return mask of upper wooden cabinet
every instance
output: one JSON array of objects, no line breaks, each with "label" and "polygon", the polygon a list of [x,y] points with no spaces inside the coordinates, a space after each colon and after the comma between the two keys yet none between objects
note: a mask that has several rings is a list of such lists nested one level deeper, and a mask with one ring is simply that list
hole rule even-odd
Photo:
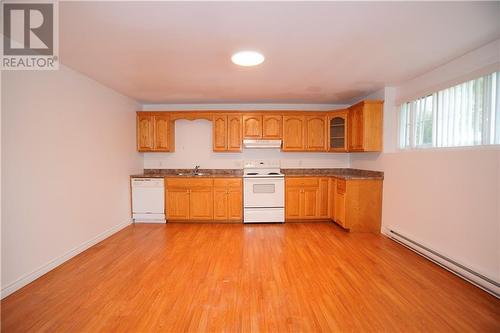
[{"label": "upper wooden cabinet", "polygon": [[280,115],[263,115],[262,118],[262,138],[265,139],[281,139],[282,137],[282,116]]},{"label": "upper wooden cabinet", "polygon": [[137,151],[152,151],[154,148],[154,116],[150,115],[143,115],[137,114]]},{"label": "upper wooden cabinet", "polygon": [[243,116],[243,138],[248,139],[281,139],[282,121],[282,116],[273,114],[268,115],[256,114],[248,114]]},{"label": "upper wooden cabinet", "polygon": [[330,113],[328,117],[328,151],[335,152],[347,152],[348,148],[348,110],[340,110]]},{"label": "upper wooden cabinet", "polygon": [[301,115],[297,115],[283,116],[283,151],[327,151],[327,117],[323,114],[318,115],[309,115],[305,116]]},{"label": "upper wooden cabinet", "polygon": [[291,116],[283,116],[283,142],[282,147],[283,151],[305,151],[305,123],[304,125],[305,118],[304,116],[296,115]]},{"label": "upper wooden cabinet", "polygon": [[348,127],[349,131],[348,140],[348,150],[355,152],[371,152],[382,151],[383,105],[383,101],[363,101],[354,105],[349,108]]},{"label": "upper wooden cabinet", "polygon": [[262,116],[260,115],[244,115],[243,118],[243,138],[248,139],[258,139],[262,138]]},{"label": "upper wooden cabinet", "polygon": [[240,115],[231,115],[219,114],[213,116],[212,122],[213,130],[213,151],[220,152],[237,151],[241,151],[242,139],[242,119]]},{"label": "upper wooden cabinet", "polygon": [[251,112],[227,111],[144,112],[137,112],[137,150],[141,152],[171,152],[175,150],[174,136],[174,121],[178,119],[204,119],[212,121],[213,129],[213,152],[241,152],[243,139],[282,139],[282,150],[286,152],[321,152],[325,151],[334,152],[367,152],[382,151],[383,101],[362,101],[345,110],[322,112],[293,111]]},{"label": "upper wooden cabinet", "polygon": [[306,128],[306,140],[305,149],[308,151],[326,151],[327,145],[327,139],[326,141],[327,133],[327,120],[326,116],[322,115],[316,116],[305,116]]},{"label": "upper wooden cabinet", "polygon": [[164,113],[157,113],[159,114],[144,112],[137,112],[137,150],[141,152],[171,152],[175,150],[174,138],[175,138],[173,125],[169,115]]}]

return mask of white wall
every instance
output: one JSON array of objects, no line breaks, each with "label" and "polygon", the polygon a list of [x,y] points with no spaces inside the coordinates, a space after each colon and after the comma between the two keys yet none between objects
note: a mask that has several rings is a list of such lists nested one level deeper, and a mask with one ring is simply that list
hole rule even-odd
[{"label": "white wall", "polygon": [[59,71],[7,71],[2,73],[2,232],[1,236],[2,258],[2,296],[10,293],[69,258],[94,242],[130,223],[129,175],[142,170],[142,158],[135,150],[135,112],[138,106],[135,102],[62,65]]},{"label": "white wall", "polygon": [[393,88],[387,88],[381,92],[384,96],[384,152],[380,154],[351,154],[351,167],[385,171],[382,229],[392,228],[472,269],[500,282],[500,187],[500,147],[443,149],[403,151],[397,150],[398,104],[408,96],[417,96],[421,92],[434,87],[440,87],[447,82],[453,84],[492,69],[492,63],[498,63],[500,55],[498,40],[417,78]]},{"label": "white wall", "polygon": [[243,160],[262,159],[269,159],[280,160],[282,168],[320,167],[325,168],[349,167],[349,154],[325,153],[284,153],[277,149],[265,150],[247,149],[240,153],[214,153],[212,150],[212,123],[206,120],[197,120],[193,121],[185,120],[178,120],[175,122],[176,130],[176,151],[173,153],[144,153],[144,169],[171,168],[192,168],[196,165],[200,165],[203,168],[212,168],[217,169],[232,168],[237,169],[243,167]]}]

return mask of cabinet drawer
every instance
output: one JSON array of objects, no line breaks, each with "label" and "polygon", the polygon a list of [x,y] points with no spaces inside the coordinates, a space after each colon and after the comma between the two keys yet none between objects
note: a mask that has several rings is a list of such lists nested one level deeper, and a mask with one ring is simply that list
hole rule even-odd
[{"label": "cabinet drawer", "polygon": [[242,183],[242,179],[238,178],[217,178],[213,180],[214,182],[214,187],[227,187],[225,186],[232,187],[241,187]]},{"label": "cabinet drawer", "polygon": [[178,188],[199,187],[212,187],[213,185],[213,179],[188,178],[166,178],[166,184],[167,188]]},{"label": "cabinet drawer", "polygon": [[295,186],[299,187],[308,186],[319,186],[319,178],[299,177],[295,178],[287,178],[286,181],[286,185],[289,186]]},{"label": "cabinet drawer", "polygon": [[184,178],[165,178],[165,184],[167,188],[174,188],[172,187],[181,188],[185,188],[189,187],[189,184],[188,179]]},{"label": "cabinet drawer", "polygon": [[345,179],[337,179],[337,192],[340,193],[345,193],[346,191],[346,183]]},{"label": "cabinet drawer", "polygon": [[213,179],[207,179],[191,178],[190,177],[189,182],[190,187],[209,187],[213,186]]}]

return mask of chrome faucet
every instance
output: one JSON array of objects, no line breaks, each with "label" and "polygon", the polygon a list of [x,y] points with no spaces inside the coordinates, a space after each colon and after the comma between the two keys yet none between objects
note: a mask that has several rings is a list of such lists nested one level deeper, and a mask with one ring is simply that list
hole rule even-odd
[{"label": "chrome faucet", "polygon": [[198,164],[197,167],[196,165],[193,171],[193,174],[197,174],[200,167]]}]

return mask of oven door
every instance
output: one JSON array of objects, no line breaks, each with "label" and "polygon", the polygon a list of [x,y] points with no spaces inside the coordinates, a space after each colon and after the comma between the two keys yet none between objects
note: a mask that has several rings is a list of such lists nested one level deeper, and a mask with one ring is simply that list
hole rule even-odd
[{"label": "oven door", "polygon": [[263,178],[244,178],[244,207],[252,208],[280,207],[284,207],[284,178],[278,178],[267,177]]}]

